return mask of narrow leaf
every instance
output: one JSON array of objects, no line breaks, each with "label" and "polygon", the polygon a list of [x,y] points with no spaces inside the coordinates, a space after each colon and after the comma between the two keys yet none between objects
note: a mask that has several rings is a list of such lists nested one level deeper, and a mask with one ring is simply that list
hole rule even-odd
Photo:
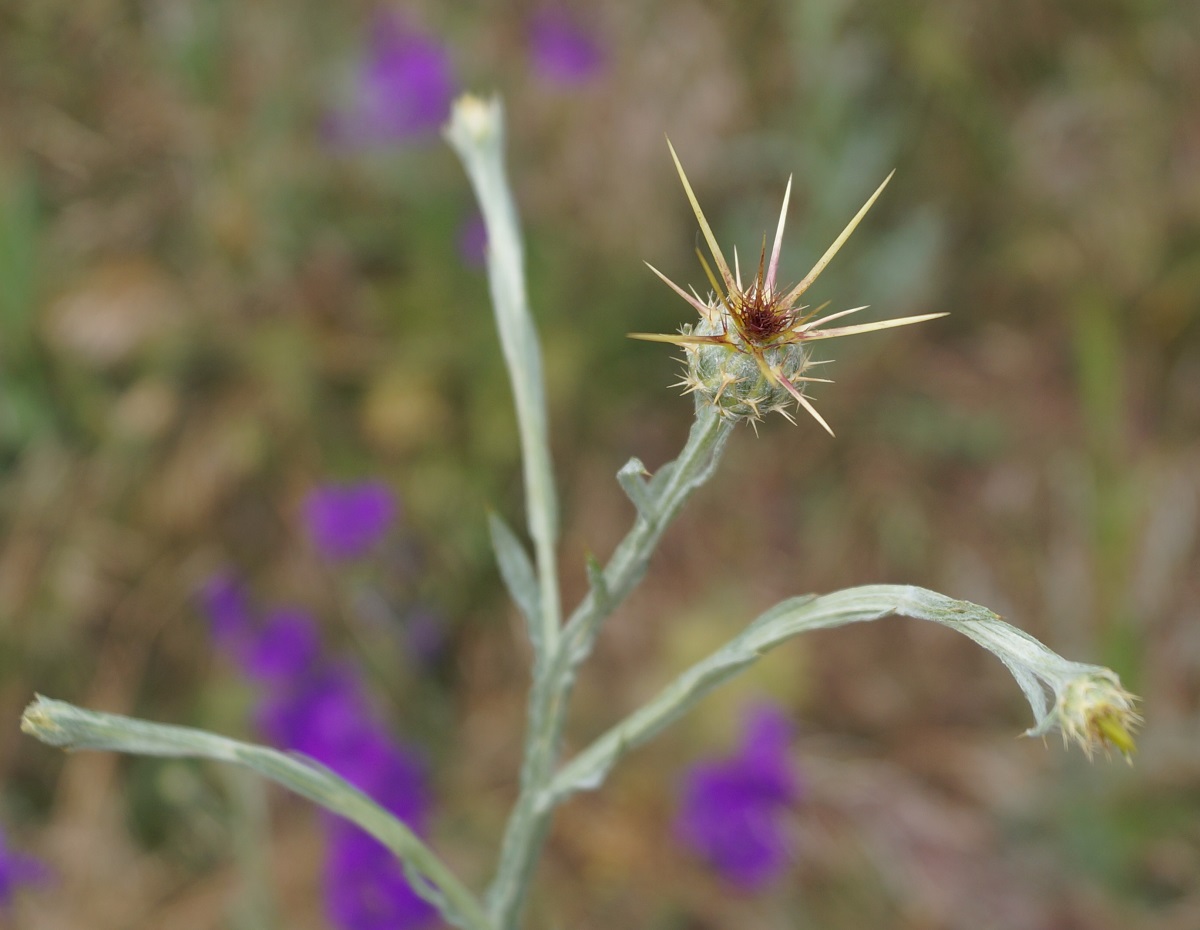
[{"label": "narrow leaf", "polygon": [[606,613],[611,612],[612,608],[612,598],[604,574],[603,566],[589,553],[586,558],[586,570],[590,586],[596,601],[597,609]]},{"label": "narrow leaf", "polygon": [[515,202],[505,168],[503,109],[498,99],[487,101],[465,94],[455,103],[444,135],[460,158],[477,197],[487,230],[487,267],[495,320],[514,398],[523,463],[528,531],[534,545],[541,593],[538,603],[542,611],[540,637],[552,651],[561,627],[556,552],[558,528],[557,502],[548,436],[548,418],[540,344],[529,307],[524,268],[524,247]]},{"label": "narrow leaf", "polygon": [[643,519],[651,520],[652,512],[652,502],[648,492],[645,479],[649,473],[640,459],[633,457],[617,472],[617,480]]},{"label": "narrow leaf", "polygon": [[510,595],[524,616],[535,655],[541,655],[544,645],[540,620],[540,594],[533,565],[521,542],[500,516],[493,512],[487,515],[492,544],[500,572]]}]

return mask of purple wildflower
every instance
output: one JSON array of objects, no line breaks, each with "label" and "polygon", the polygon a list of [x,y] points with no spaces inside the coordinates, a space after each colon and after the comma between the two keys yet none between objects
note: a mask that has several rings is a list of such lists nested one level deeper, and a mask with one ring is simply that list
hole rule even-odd
[{"label": "purple wildflower", "polygon": [[[367,833],[347,821],[330,818],[325,869],[329,914],[338,926],[351,930],[408,930],[429,925],[437,915],[434,908],[414,893],[392,853]],[[417,756],[392,741],[380,731],[362,733],[355,750],[331,761],[332,768],[419,834],[424,832],[432,802],[424,766]]]},{"label": "purple wildflower", "polygon": [[330,918],[335,924],[348,930],[412,930],[433,925],[437,916],[433,907],[415,894],[391,852],[367,833],[343,820],[330,823],[325,873],[327,890],[326,900]]},{"label": "purple wildflower", "polygon": [[[373,719],[362,687],[349,665],[327,667],[292,693],[270,699],[260,714],[260,725],[277,743],[311,757],[343,777],[419,833],[425,829],[432,801],[421,759],[391,739]],[[326,899],[332,921],[345,930],[408,930],[429,925],[436,916],[435,909],[415,894],[390,850],[351,823],[332,817],[327,819]]]},{"label": "purple wildflower", "polygon": [[317,663],[321,648],[320,635],[315,621],[308,613],[295,609],[279,609],[268,614],[252,647],[248,651],[245,662],[245,670],[250,677],[265,683],[286,685],[299,680]]},{"label": "purple wildflower", "polygon": [[759,888],[780,874],[792,857],[791,843],[781,821],[786,809],[800,798],[800,780],[789,751],[790,723],[780,709],[764,703],[747,710],[745,730],[736,751],[724,758],[696,763],[685,776],[682,801],[675,828],[679,840],[704,859],[731,884],[746,891]]},{"label": "purple wildflower", "polygon": [[424,832],[432,803],[424,762],[417,754],[397,744],[381,732],[366,734],[353,756],[347,756],[337,764],[337,772],[418,833]]},{"label": "purple wildflower", "polygon": [[[279,608],[260,619],[254,615],[243,587],[229,574],[222,574],[208,583],[201,598],[220,646],[222,637],[244,673],[264,689],[255,712],[257,727],[277,746],[303,754],[342,776],[419,833],[424,832],[433,802],[421,758],[391,738],[373,712],[367,690],[356,668],[347,662],[334,662],[322,657],[320,635],[313,617],[300,610]],[[437,911],[415,894],[393,855],[380,843],[350,823],[331,816],[324,820],[328,839],[326,864],[327,904],[333,922],[344,930],[414,930],[434,924]],[[309,508],[310,528],[317,542],[335,539],[345,552],[347,538],[370,528],[371,545],[389,525],[394,507],[388,490],[377,484],[319,491],[325,498]],[[337,500],[338,494],[364,495],[364,500]]]},{"label": "purple wildflower", "polygon": [[48,869],[40,860],[9,850],[3,831],[0,831],[0,914],[11,905],[16,893],[20,887],[39,883],[45,881],[49,875]]},{"label": "purple wildflower", "polygon": [[390,529],[397,516],[397,504],[393,493],[380,481],[368,481],[349,485],[327,485],[311,491],[304,503],[304,518],[310,539],[321,554],[331,560],[353,560],[368,554]]},{"label": "purple wildflower", "polygon": [[437,130],[447,119],[455,90],[455,83],[447,49],[434,38],[415,29],[394,13],[378,12],[373,19],[366,51],[356,70],[351,100],[347,107],[330,118],[329,131],[331,142],[351,148],[362,148],[406,142]]},{"label": "purple wildflower", "polygon": [[221,650],[236,660],[243,658],[251,647],[254,634],[255,621],[247,591],[238,578],[228,571],[223,570],[210,578],[201,591],[199,596],[201,609],[207,616],[214,641]]},{"label": "purple wildflower", "polygon": [[276,745],[305,754],[335,771],[341,772],[343,760],[350,758],[373,732],[372,714],[369,700],[355,670],[344,664],[329,664],[317,670],[304,680],[265,696],[256,713],[256,722],[264,734]]},{"label": "purple wildflower", "polygon": [[603,69],[604,55],[599,45],[566,10],[556,7],[547,7],[535,14],[529,24],[529,37],[532,61],[538,75],[551,82],[568,85],[581,84],[595,77]]}]

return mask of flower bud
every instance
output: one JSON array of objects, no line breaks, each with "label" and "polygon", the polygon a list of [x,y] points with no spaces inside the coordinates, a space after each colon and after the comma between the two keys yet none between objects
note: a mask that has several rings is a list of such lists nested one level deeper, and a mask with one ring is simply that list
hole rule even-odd
[{"label": "flower bud", "polygon": [[740,347],[742,342],[731,326],[724,329],[726,321],[716,322],[703,317],[695,326],[684,325],[682,332],[686,335],[709,336],[729,332],[730,344],[684,344],[686,372],[679,386],[696,395],[696,404],[714,406],[719,415],[734,422],[760,420],[765,413],[778,412],[791,420],[787,407],[792,403],[791,393],[783,386],[783,379],[795,383],[808,365],[808,349],[804,344],[788,343],[765,349],[763,358],[768,369],[781,377],[769,377],[754,356]]},{"label": "flower bud", "polygon": [[1096,669],[1067,681],[1056,694],[1055,714],[1065,742],[1072,741],[1078,743],[1090,758],[1096,749],[1114,747],[1129,759],[1136,749],[1132,732],[1142,719],[1133,709],[1135,698],[1121,686],[1114,673],[1106,669]]},{"label": "flower bud", "polygon": [[867,308],[863,305],[817,318],[825,305],[812,310],[798,301],[857,226],[890,179],[884,181],[801,282],[790,288],[779,286],[779,261],[791,185],[789,179],[769,260],[765,235],[756,274],[744,280],[735,250],[733,267],[726,261],[672,146],[672,157],[715,264],[696,251],[714,292],[706,304],[694,290],[689,293],[650,264],[648,268],[698,312],[701,322],[676,334],[630,333],[633,338],[676,344],[685,348],[687,371],[680,386],[697,395],[697,404],[713,405],[724,418],[757,422],[765,412],[775,411],[792,420],[785,406],[790,400],[810,414],[831,436],[833,431],[801,389],[805,382],[827,380],[800,375],[809,364],[806,342],[918,323],[946,315],[937,313],[831,328],[826,324]]}]

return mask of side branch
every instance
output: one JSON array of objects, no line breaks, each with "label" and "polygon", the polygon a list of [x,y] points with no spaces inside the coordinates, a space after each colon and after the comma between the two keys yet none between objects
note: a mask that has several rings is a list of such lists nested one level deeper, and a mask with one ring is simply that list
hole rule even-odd
[{"label": "side branch", "polygon": [[507,824],[497,871],[486,896],[488,911],[499,928],[510,928],[517,924],[534,866],[548,828],[552,807],[540,804],[558,761],[563,722],[577,667],[590,651],[601,624],[641,579],[662,533],[692,493],[712,475],[732,426],[710,407],[699,411],[683,450],[676,460],[662,467],[650,481],[640,485],[641,464],[624,467],[618,477],[639,510],[634,526],[617,548],[605,569],[592,568],[592,587],[565,627],[560,647],[536,677],[531,694],[519,798]]},{"label": "side branch", "polygon": [[445,921],[464,930],[491,930],[491,925],[478,901],[432,850],[401,821],[333,772],[272,749],[222,737],[202,730],[153,723],[119,715],[88,711],[70,704],[40,696],[25,709],[20,726],[24,732],[48,744],[70,750],[101,750],[164,757],[208,759],[243,766],[350,820],[389,848],[400,862],[415,892],[439,910]]},{"label": "side branch", "polygon": [[543,808],[552,808],[574,792],[598,788],[614,765],[630,750],[642,744],[698,704],[703,697],[780,644],[804,632],[899,615],[938,622],[965,635],[997,656],[1017,681],[1032,708],[1036,723],[1026,734],[1040,736],[1056,728],[1090,753],[1095,748],[1113,746],[1128,757],[1134,748],[1131,732],[1140,719],[1133,710],[1134,697],[1122,688],[1115,673],[1103,667],[1070,662],[983,607],[913,586],[871,585],[820,596],[811,595],[790,599],[765,612],[724,646],[683,672],[654,698],[605,733],[562,768],[539,799]]}]

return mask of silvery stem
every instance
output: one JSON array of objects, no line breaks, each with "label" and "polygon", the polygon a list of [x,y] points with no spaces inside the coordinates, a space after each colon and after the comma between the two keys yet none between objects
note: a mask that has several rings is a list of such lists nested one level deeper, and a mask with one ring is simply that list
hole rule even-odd
[{"label": "silvery stem", "polygon": [[461,160],[476,194],[484,219],[487,237],[487,267],[495,319],[514,397],[523,463],[528,529],[535,545],[540,593],[541,627],[535,639],[549,654],[556,646],[561,620],[555,546],[557,538],[557,507],[550,454],[540,346],[528,304],[524,272],[523,247],[515,204],[505,173],[503,109],[498,98],[487,101],[466,94],[456,102],[444,134]]},{"label": "silvery stem", "polygon": [[21,724],[22,730],[45,743],[70,750],[114,751],[149,756],[209,759],[243,766],[350,820],[385,845],[396,856],[415,892],[436,908],[447,922],[464,930],[490,930],[491,923],[475,897],[424,842],[402,822],[332,771],[268,748],[237,741],[194,728],[157,724],[118,715],[84,710],[73,705],[39,696],[25,710]]},{"label": "silvery stem", "polygon": [[594,571],[592,589],[573,614],[559,646],[536,677],[531,693],[520,793],[506,829],[497,872],[487,894],[488,909],[498,928],[515,928],[555,805],[540,803],[557,764],[564,718],[578,665],[589,653],[600,625],[641,580],[662,533],[690,495],[712,475],[732,426],[709,407],[699,411],[683,450],[675,461],[666,465],[647,483],[640,476],[641,464],[634,461],[622,469],[619,479],[639,510],[635,525],[616,549],[605,569]]},{"label": "silvery stem", "polygon": [[911,585],[868,585],[819,596],[809,595],[791,598],[766,611],[729,642],[676,677],[651,700],[627,716],[567,763],[555,776],[538,802],[548,811],[575,792],[599,787],[613,766],[630,750],[644,743],[695,706],[707,694],[748,667],[773,648],[801,633],[898,615],[937,622],[967,636],[999,658],[1023,690],[1036,719],[1028,735],[1042,735],[1054,728],[1089,749],[1107,742],[1126,752],[1125,741],[1133,745],[1127,731],[1138,719],[1132,710],[1132,697],[1121,688],[1115,674],[1103,667],[1068,661],[984,607]]}]

